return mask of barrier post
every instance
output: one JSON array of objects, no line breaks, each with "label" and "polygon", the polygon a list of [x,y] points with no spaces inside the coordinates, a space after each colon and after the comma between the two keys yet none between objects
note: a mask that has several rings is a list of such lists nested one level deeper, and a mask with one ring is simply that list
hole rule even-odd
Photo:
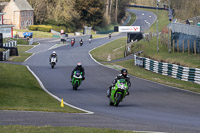
[{"label": "barrier post", "polygon": [[194,53],[196,56],[196,40],[194,40]]},{"label": "barrier post", "polygon": [[179,40],[177,40],[177,50],[179,54]]},{"label": "barrier post", "polygon": [[188,39],[188,54],[190,54],[190,49],[189,45],[190,41]]},{"label": "barrier post", "polygon": [[184,54],[184,39],[182,42],[182,50]]},{"label": "barrier post", "polygon": [[174,46],[175,42],[175,41],[174,39],[173,42],[173,54],[175,50]]}]

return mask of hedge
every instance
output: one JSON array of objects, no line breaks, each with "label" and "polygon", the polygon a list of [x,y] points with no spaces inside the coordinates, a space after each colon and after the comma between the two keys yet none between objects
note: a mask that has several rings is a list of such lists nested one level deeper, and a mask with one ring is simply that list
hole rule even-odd
[{"label": "hedge", "polygon": [[31,25],[30,27],[29,25],[29,30],[37,31],[50,32],[52,28],[52,26],[40,25]]}]

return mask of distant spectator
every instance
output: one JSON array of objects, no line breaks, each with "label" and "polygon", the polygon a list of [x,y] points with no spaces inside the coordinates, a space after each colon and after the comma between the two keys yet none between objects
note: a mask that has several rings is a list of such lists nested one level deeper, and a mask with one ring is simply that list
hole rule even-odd
[{"label": "distant spectator", "polygon": [[186,20],[186,24],[190,25],[190,23],[188,19]]}]

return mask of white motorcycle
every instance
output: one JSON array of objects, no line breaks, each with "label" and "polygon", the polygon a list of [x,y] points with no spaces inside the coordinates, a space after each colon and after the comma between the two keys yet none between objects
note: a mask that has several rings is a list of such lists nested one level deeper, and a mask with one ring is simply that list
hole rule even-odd
[{"label": "white motorcycle", "polygon": [[56,57],[51,57],[51,62],[50,63],[52,70],[54,68],[56,64],[56,59],[57,61]]},{"label": "white motorcycle", "polygon": [[90,39],[89,37],[89,43],[93,42],[92,41],[91,37]]}]

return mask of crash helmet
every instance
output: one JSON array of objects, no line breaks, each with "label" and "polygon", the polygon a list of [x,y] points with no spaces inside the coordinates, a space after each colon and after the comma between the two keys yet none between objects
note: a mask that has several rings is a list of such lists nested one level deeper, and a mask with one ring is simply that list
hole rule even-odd
[{"label": "crash helmet", "polygon": [[54,55],[55,57],[56,53],[54,50],[52,54],[53,55]]},{"label": "crash helmet", "polygon": [[122,69],[121,72],[122,76],[126,77],[128,73],[127,69]]},{"label": "crash helmet", "polygon": [[79,61],[77,64],[77,67],[81,67],[82,65]]}]

